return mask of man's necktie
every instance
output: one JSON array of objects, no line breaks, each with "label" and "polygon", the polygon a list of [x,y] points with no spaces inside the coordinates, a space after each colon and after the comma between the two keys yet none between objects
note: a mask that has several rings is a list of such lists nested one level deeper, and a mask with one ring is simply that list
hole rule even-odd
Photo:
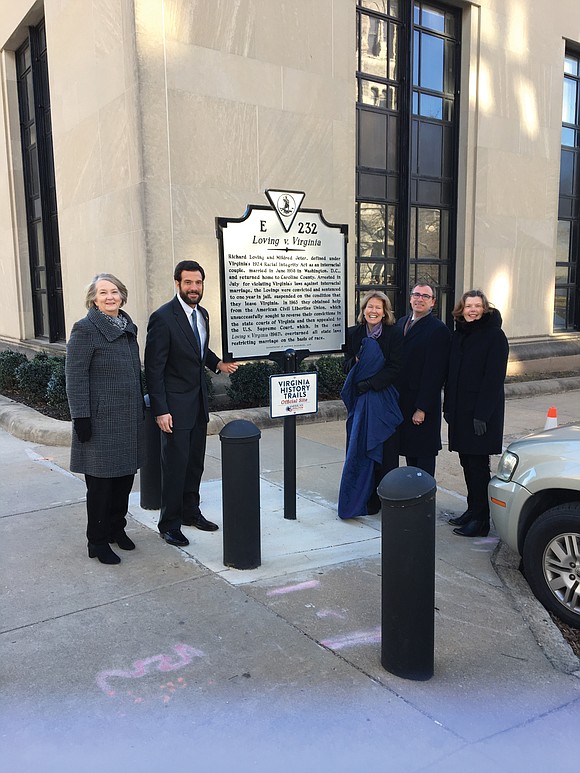
[{"label": "man's necktie", "polygon": [[196,318],[196,309],[193,309],[191,316],[191,326],[197,343],[201,353],[201,341],[197,325]]},{"label": "man's necktie", "polygon": [[412,316],[409,316],[404,328],[404,334],[405,336],[414,323]]}]

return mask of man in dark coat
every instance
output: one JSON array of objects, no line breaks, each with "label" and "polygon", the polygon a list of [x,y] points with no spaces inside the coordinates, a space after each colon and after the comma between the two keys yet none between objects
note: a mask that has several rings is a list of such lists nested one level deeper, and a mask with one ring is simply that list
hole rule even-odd
[{"label": "man in dark coat", "polygon": [[404,422],[399,427],[399,453],[406,457],[407,465],[417,467],[434,476],[435,472],[436,457],[441,447],[441,393],[448,367],[451,333],[445,324],[431,313],[436,301],[434,287],[426,282],[413,287],[410,296],[411,313],[398,320],[397,327],[404,332],[403,350],[404,356],[403,366],[395,382],[400,395],[399,400]]},{"label": "man in dark coat", "polygon": [[233,373],[238,364],[222,362],[209,347],[209,317],[205,308],[198,305],[203,296],[205,271],[196,261],[182,261],[176,267],[174,273],[176,296],[152,314],[149,321],[145,352],[145,371],[152,413],[161,431],[161,509],[158,527],[161,535],[169,544],[183,546],[190,543],[180,530],[182,525],[194,526],[204,531],[215,531],[218,526],[205,519],[199,509],[200,497],[199,490],[203,470],[209,414],[205,367],[215,372]]}]

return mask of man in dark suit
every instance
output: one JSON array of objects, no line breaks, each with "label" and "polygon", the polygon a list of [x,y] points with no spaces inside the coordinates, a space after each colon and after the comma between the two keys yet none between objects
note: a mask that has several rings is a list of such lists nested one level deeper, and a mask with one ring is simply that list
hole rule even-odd
[{"label": "man in dark suit", "polygon": [[161,509],[158,527],[162,538],[172,545],[184,546],[190,543],[181,530],[181,525],[194,526],[203,531],[214,531],[219,527],[201,515],[199,488],[204,467],[207,427],[209,417],[205,367],[215,372],[233,373],[238,367],[236,363],[224,363],[209,347],[209,317],[205,308],[198,306],[203,296],[205,271],[197,262],[188,260],[179,262],[174,271],[176,296],[152,314],[149,321],[145,351],[145,371],[152,413],[161,432]]},{"label": "man in dark suit", "polygon": [[447,374],[451,339],[451,333],[445,324],[431,313],[436,301],[434,287],[428,283],[420,283],[413,287],[410,296],[411,313],[399,319],[397,325],[404,333],[403,348],[404,364],[395,383],[400,395],[400,406],[403,416],[403,422],[399,427],[399,452],[406,457],[407,465],[417,467],[434,476],[437,452],[441,449],[441,391]]}]

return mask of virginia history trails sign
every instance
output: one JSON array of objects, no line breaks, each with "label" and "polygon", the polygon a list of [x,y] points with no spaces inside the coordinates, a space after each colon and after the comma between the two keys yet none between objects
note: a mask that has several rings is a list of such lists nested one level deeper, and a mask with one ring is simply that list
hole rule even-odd
[{"label": "virginia history trails sign", "polygon": [[300,209],[306,194],[297,191],[267,190],[266,195],[272,207],[249,205],[243,217],[235,219],[216,217],[217,236],[220,248],[220,265],[222,296],[222,332],[224,360],[263,358],[289,349],[319,353],[340,351],[345,341],[346,331],[346,249],[348,226],[327,223],[320,210]]}]

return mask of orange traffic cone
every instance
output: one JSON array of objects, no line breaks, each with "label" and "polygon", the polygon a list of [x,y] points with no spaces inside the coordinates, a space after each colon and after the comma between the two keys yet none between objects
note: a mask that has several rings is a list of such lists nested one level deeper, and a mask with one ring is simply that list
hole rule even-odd
[{"label": "orange traffic cone", "polygon": [[554,428],[558,426],[557,415],[557,411],[556,407],[551,407],[548,409],[546,421],[544,429],[545,430]]}]

